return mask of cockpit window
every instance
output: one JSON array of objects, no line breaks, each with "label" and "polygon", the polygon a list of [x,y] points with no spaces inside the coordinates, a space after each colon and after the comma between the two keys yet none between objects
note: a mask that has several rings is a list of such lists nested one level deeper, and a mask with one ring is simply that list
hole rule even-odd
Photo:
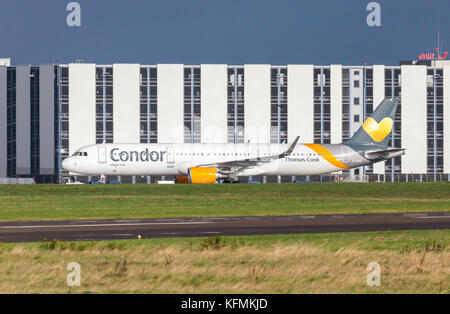
[{"label": "cockpit window", "polygon": [[76,152],[71,156],[88,156],[88,153],[86,152]]}]

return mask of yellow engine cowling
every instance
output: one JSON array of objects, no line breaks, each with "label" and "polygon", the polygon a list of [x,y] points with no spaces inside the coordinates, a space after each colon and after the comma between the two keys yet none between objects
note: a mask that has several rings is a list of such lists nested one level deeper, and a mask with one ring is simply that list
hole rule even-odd
[{"label": "yellow engine cowling", "polygon": [[188,176],[177,176],[176,179],[176,183],[179,184],[187,184],[189,183],[189,179]]},{"label": "yellow engine cowling", "polygon": [[219,179],[223,178],[224,176],[218,173],[216,168],[215,168],[194,167],[189,169],[188,174],[189,183],[194,184],[213,184]]}]

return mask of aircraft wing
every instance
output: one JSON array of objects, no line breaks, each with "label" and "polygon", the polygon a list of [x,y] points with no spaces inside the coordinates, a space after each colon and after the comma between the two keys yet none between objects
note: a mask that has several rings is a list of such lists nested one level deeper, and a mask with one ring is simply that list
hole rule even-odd
[{"label": "aircraft wing", "polygon": [[294,141],[287,150],[279,154],[254,158],[236,160],[221,162],[206,164],[198,165],[198,167],[205,167],[218,168],[221,172],[228,173],[233,173],[242,170],[246,168],[258,166],[260,164],[266,163],[283,158],[290,155],[293,151],[298,142],[300,137],[298,135]]}]

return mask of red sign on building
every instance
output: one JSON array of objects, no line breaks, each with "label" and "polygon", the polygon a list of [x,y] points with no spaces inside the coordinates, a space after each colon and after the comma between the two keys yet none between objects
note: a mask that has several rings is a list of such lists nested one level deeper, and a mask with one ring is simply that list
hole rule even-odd
[{"label": "red sign on building", "polygon": [[437,48],[434,49],[438,52],[436,53],[423,53],[420,55],[418,57],[419,60],[444,60],[447,58],[448,52],[444,52],[443,56],[441,56]]}]

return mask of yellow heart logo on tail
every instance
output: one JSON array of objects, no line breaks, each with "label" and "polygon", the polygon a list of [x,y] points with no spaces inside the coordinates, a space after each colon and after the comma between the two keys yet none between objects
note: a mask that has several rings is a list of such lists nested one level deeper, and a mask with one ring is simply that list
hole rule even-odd
[{"label": "yellow heart logo on tail", "polygon": [[363,123],[362,127],[371,138],[376,142],[380,142],[385,139],[387,135],[391,132],[393,124],[393,120],[390,118],[385,118],[379,123],[377,123],[374,119],[370,118],[369,118]]}]

